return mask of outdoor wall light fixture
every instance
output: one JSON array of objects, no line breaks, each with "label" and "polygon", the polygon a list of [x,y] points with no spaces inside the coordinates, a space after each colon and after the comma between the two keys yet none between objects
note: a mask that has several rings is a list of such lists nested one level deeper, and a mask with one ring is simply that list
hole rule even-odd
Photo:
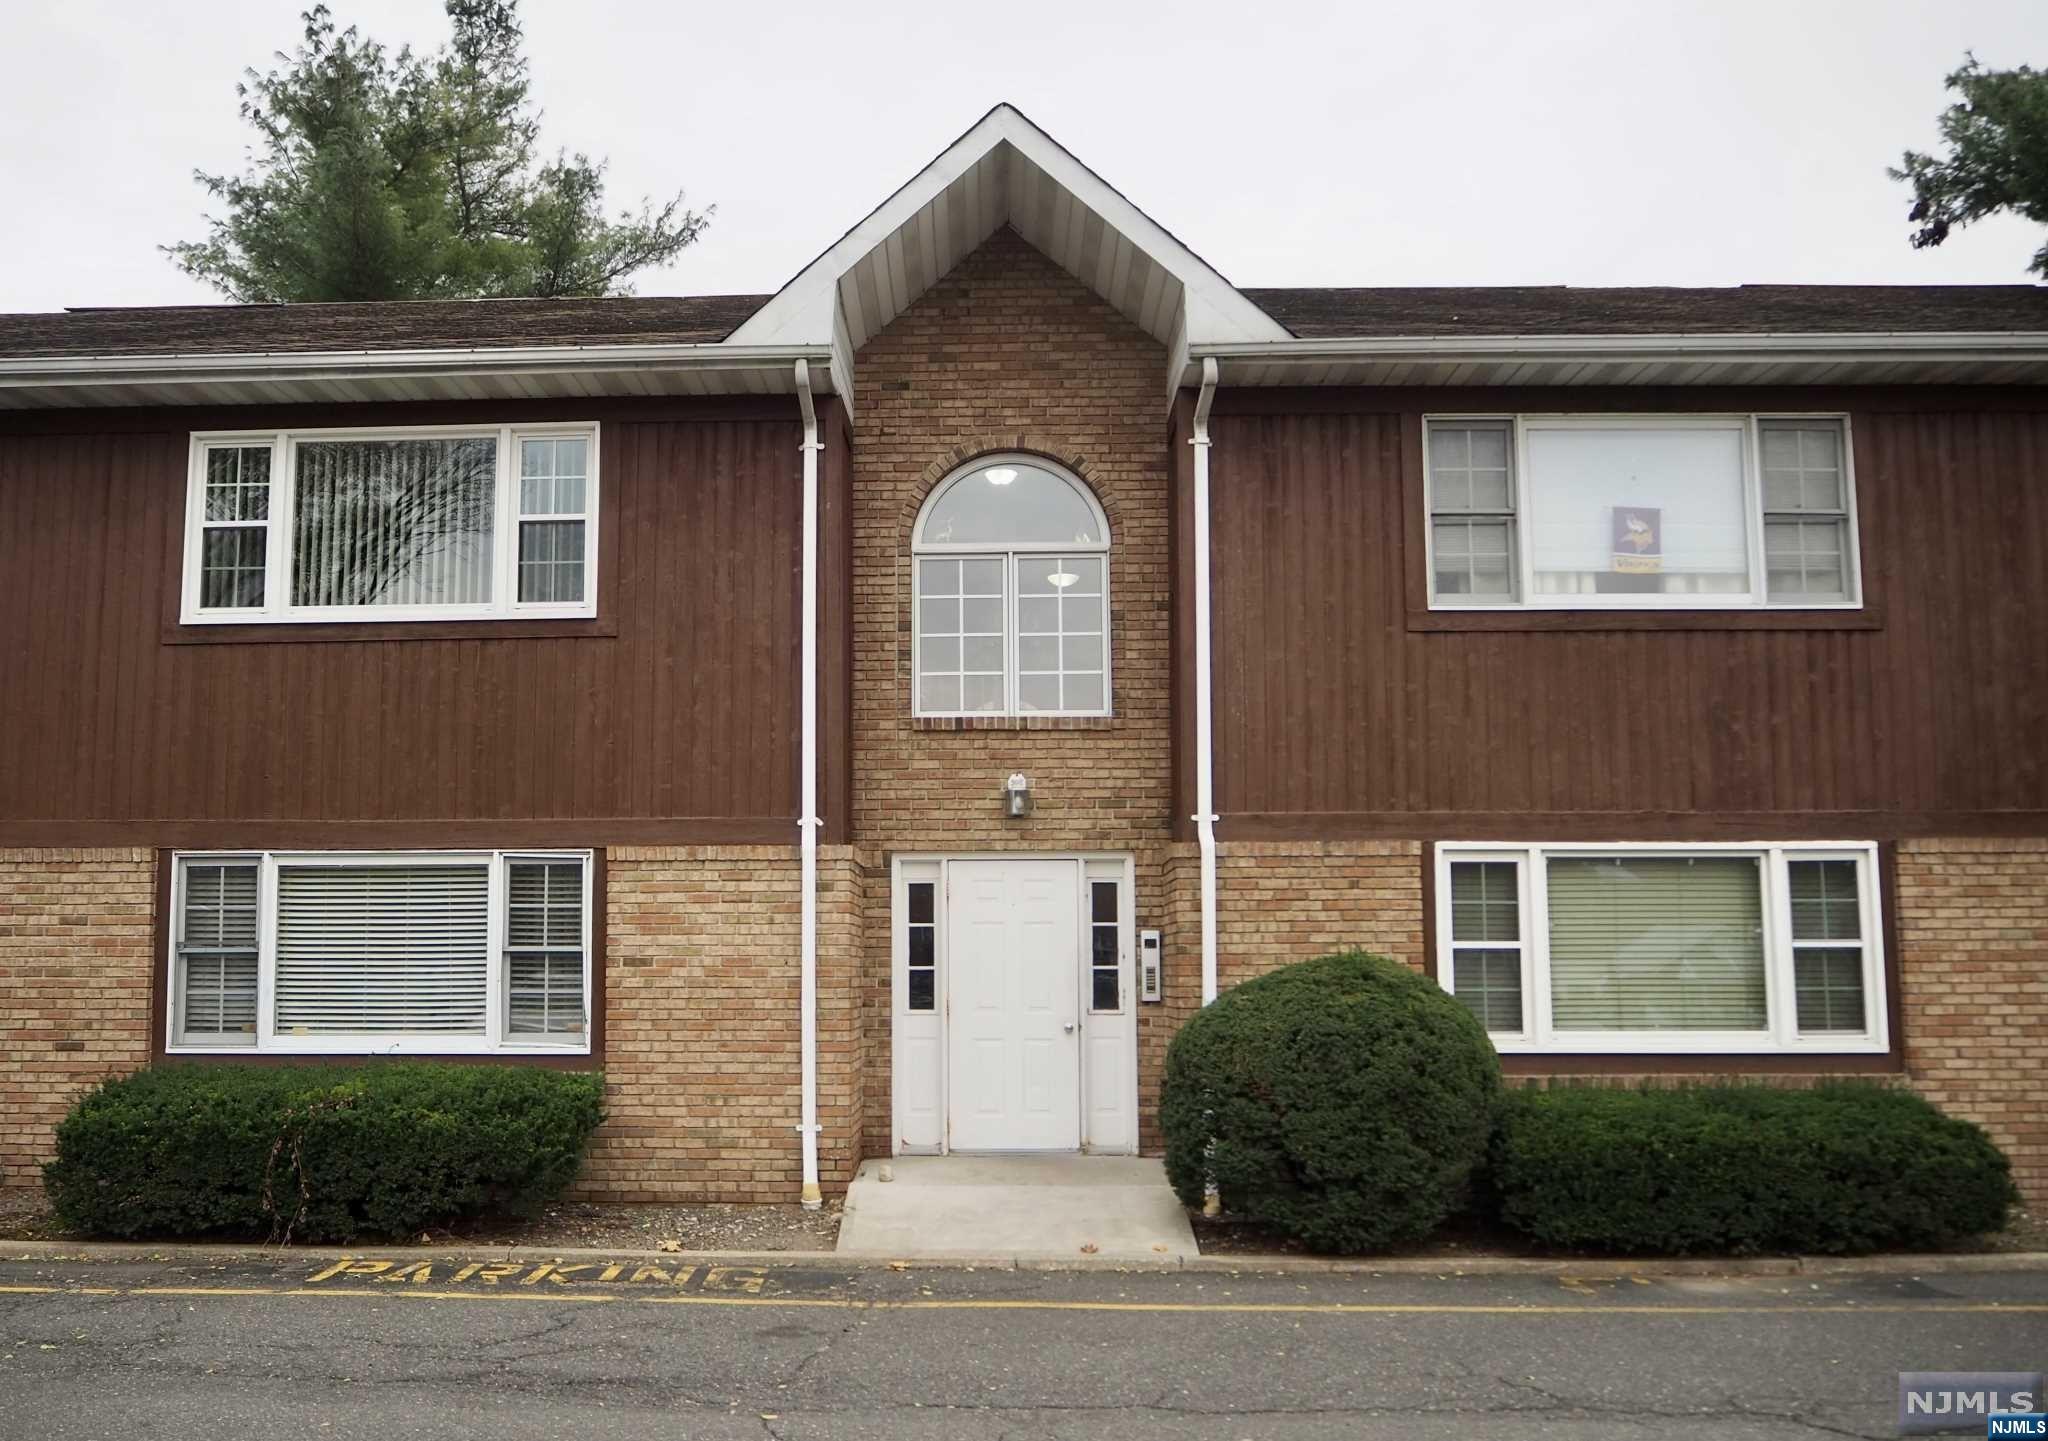
[{"label": "outdoor wall light fixture", "polygon": [[1010,774],[1005,787],[1005,812],[1007,817],[1015,819],[1031,816],[1033,809],[1033,799],[1030,779],[1023,772]]}]

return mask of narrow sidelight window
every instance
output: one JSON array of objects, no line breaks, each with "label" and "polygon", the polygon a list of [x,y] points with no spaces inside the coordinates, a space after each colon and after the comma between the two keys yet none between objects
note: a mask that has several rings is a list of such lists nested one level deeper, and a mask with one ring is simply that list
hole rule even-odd
[{"label": "narrow sidelight window", "polygon": [[1116,881],[1094,880],[1089,883],[1089,936],[1090,1010],[1097,1012],[1121,1012],[1120,965],[1121,935],[1119,885]]},{"label": "narrow sidelight window", "polygon": [[908,961],[906,1007],[912,1011],[931,1011],[935,1009],[936,987],[936,883],[929,881],[908,882],[908,913],[907,927]]}]

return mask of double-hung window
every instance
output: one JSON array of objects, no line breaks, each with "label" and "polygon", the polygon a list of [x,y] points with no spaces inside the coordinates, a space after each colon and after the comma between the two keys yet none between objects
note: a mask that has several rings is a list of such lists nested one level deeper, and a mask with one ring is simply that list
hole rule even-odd
[{"label": "double-hung window", "polygon": [[205,434],[193,439],[181,615],[187,623],[588,617],[595,614],[598,444],[595,425]]},{"label": "double-hung window", "polygon": [[1081,481],[1029,456],[985,456],[942,482],[930,496],[914,530],[914,706],[917,716],[1102,716],[1110,713],[1108,530],[1103,512]]},{"label": "double-hung window", "polygon": [[1440,983],[1478,1016],[1503,1053],[1642,1053],[1879,1052],[1888,1045],[1874,847],[1867,844],[1566,846],[1445,843],[1437,852],[1437,958]]},{"label": "double-hung window", "polygon": [[175,863],[168,1042],[172,1050],[382,1054],[540,1050],[587,1052],[591,963],[591,858],[584,852],[260,853],[181,855]]},{"label": "double-hung window", "polygon": [[1429,602],[1437,609],[1626,609],[1855,608],[1860,602],[1848,427],[1844,417],[1660,415],[1437,417],[1426,420]]}]

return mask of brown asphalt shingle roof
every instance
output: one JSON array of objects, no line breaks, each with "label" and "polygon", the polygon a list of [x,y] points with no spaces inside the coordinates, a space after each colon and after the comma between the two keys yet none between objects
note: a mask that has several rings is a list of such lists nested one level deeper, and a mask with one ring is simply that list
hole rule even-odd
[{"label": "brown asphalt shingle roof", "polygon": [[1243,293],[1283,325],[1301,337],[1595,334],[1894,333],[2048,331],[2048,286],[1747,285],[1721,288],[1631,287],[1603,288],[1549,287],[1246,289]]},{"label": "brown asphalt shingle roof", "polygon": [[[1718,288],[1452,287],[1245,289],[1246,296],[1299,337],[1648,334],[2048,332],[2048,286],[1756,286]],[[721,341],[770,297],[756,295],[697,297],[409,302],[83,309],[56,313],[0,315],[0,357],[300,353],[650,343],[703,343]]]},{"label": "brown asphalt shingle roof", "polygon": [[0,355],[19,357],[80,355],[227,354],[489,348],[516,346],[696,343],[721,341],[767,299],[763,296],[727,296],[545,300],[531,299],[84,309],[56,313],[0,315]]}]

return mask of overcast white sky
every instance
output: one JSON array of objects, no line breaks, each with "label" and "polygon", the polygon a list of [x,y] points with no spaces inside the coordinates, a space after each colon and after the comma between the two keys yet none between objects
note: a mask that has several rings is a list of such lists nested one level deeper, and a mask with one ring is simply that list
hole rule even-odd
[{"label": "overcast white sky", "polygon": [[[1555,0],[1551,3],[1121,3],[665,3],[661,0],[526,0],[526,26],[546,144],[610,156],[614,203],[680,187],[718,211],[707,237],[667,269],[639,277],[639,294],[772,291],[998,100],[1010,100],[1239,285],[2023,282],[2040,228],[2006,218],[1966,231],[1935,252],[1908,249],[1904,189],[1883,175],[1903,147],[1930,148],[1945,75],[1971,47],[1990,65],[2048,64],[2048,5],[2039,0]],[[232,90],[242,69],[297,41],[301,0],[69,0],[41,5],[0,4],[2,179],[13,216],[0,251],[0,310],[207,301],[212,293],[176,272],[155,246],[201,235],[205,200],[189,172],[238,168],[246,142]],[[447,33],[439,0],[333,0],[338,15],[384,41],[433,48]]]}]

